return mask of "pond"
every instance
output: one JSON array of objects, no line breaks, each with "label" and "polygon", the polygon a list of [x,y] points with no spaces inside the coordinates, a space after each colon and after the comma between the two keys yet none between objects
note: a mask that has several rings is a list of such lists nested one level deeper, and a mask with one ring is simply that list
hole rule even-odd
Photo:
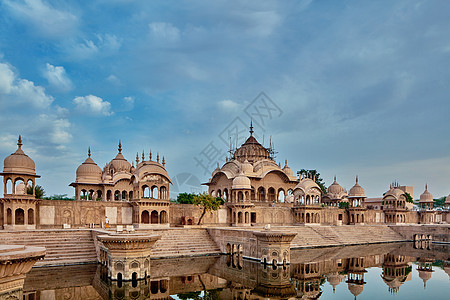
[{"label": "pond", "polygon": [[152,260],[151,265],[151,277],[146,280],[125,282],[109,281],[102,266],[94,264],[57,267],[34,268],[27,274],[23,287],[23,300],[65,299],[199,299],[397,299],[449,299],[450,291],[450,246],[437,244],[416,247],[411,243],[384,244],[292,250],[290,265],[274,267],[245,259],[238,256],[213,256]]}]

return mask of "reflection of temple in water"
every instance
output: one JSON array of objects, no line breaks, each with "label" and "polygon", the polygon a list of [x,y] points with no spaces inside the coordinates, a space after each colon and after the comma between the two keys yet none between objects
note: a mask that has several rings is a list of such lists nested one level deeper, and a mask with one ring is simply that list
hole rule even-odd
[{"label": "reflection of temple in water", "polygon": [[412,262],[417,262],[418,275],[425,283],[429,280],[433,271],[432,262],[443,261],[442,268],[447,271],[449,267],[448,247],[438,246],[434,249],[414,249],[411,243],[398,244],[370,245],[297,250],[293,254],[294,261],[289,265],[283,266],[267,265],[244,259],[239,255],[151,260],[151,277],[145,280],[127,281],[110,281],[104,266],[94,264],[74,266],[35,268],[27,275],[23,288],[24,300],[39,299],[69,300],[74,299],[100,300],[113,299],[175,299],[172,295],[178,295],[178,299],[194,299],[206,294],[208,299],[234,299],[238,300],[275,299],[319,299],[324,297],[326,281],[335,290],[344,281],[347,285],[341,285],[341,289],[347,289],[355,297],[363,294],[366,282],[365,275],[368,268],[377,267],[382,268],[382,279],[390,293],[398,293],[401,286],[412,278]]},{"label": "reflection of temple in water", "polygon": [[389,293],[398,293],[400,286],[407,281],[411,280],[412,276],[412,266],[411,261],[414,259],[403,255],[389,254],[384,255],[383,269],[381,277],[388,287]]}]

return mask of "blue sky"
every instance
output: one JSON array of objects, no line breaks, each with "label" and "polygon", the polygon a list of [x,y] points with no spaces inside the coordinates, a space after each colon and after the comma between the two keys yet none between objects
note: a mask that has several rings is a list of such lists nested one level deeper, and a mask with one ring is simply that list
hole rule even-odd
[{"label": "blue sky", "polygon": [[[450,2],[409,0],[363,1],[156,1],[109,0],[87,1],[0,0],[0,156],[2,160],[16,149],[17,136],[22,133],[25,152],[35,160],[40,183],[49,194],[74,193],[68,185],[74,180],[76,167],[84,161],[89,145],[96,163],[102,167],[116,155],[118,139],[122,140],[124,156],[132,162],[138,152],[158,152],[166,157],[168,173],[182,181],[190,173],[192,181],[174,189],[189,191],[196,182],[205,182],[209,177],[198,163],[209,145],[226,153],[226,144],[221,138],[236,118],[246,124],[254,117],[256,132],[268,147],[270,135],[277,151],[277,161],[287,160],[293,170],[313,168],[319,170],[328,186],[335,174],[343,187],[351,188],[356,174],[369,197],[379,197],[393,180],[414,187],[414,197],[418,198],[426,182],[436,198],[450,193],[450,100],[450,17]],[[259,121],[249,111],[257,106],[260,92],[265,93],[278,110]],[[208,164],[208,169],[214,170],[217,159]]]}]

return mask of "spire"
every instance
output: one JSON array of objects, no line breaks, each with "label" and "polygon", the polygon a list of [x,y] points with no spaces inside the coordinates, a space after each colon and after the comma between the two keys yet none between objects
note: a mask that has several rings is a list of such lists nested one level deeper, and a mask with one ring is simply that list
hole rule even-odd
[{"label": "spire", "polygon": [[139,163],[139,155],[137,151],[136,158],[136,167]]},{"label": "spire", "polygon": [[91,157],[91,151],[89,146],[88,151],[88,157]]},{"label": "spire", "polygon": [[118,148],[118,152],[121,153],[122,149],[121,140],[119,140]]},{"label": "spire", "polygon": [[22,143],[21,135],[19,135],[18,142],[17,144],[19,149],[21,149]]},{"label": "spire", "polygon": [[285,161],[285,166],[287,166],[287,158]]},{"label": "spire", "polygon": [[159,151],[157,154],[157,161],[159,164]]},{"label": "spire", "polygon": [[336,174],[334,177],[334,181],[336,184]]},{"label": "spire", "polygon": [[163,155],[162,162],[163,167],[165,167],[165,158]]},{"label": "spire", "polygon": [[427,189],[427,184],[426,182],[425,188],[426,192],[428,188]]},{"label": "spire", "polygon": [[145,160],[144,149],[142,152],[142,162],[146,161]]},{"label": "spire", "polygon": [[249,131],[251,136],[253,136],[254,130],[253,129],[252,120],[251,118],[250,130]]},{"label": "spire", "polygon": [[356,175],[356,182],[358,185],[358,175]]},{"label": "spire", "polygon": [[150,151],[149,158],[151,162],[152,159],[152,153],[150,149]]}]

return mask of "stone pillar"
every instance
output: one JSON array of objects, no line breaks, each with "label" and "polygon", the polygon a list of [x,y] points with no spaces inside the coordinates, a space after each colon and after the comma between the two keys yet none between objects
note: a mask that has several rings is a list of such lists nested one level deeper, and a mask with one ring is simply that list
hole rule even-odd
[{"label": "stone pillar", "polygon": [[274,231],[266,230],[268,231],[253,232],[257,239],[257,250],[256,252],[258,257],[254,257],[262,263],[265,263],[275,265],[279,265],[290,264],[290,246],[291,242],[298,233],[287,233],[279,231]]}]

